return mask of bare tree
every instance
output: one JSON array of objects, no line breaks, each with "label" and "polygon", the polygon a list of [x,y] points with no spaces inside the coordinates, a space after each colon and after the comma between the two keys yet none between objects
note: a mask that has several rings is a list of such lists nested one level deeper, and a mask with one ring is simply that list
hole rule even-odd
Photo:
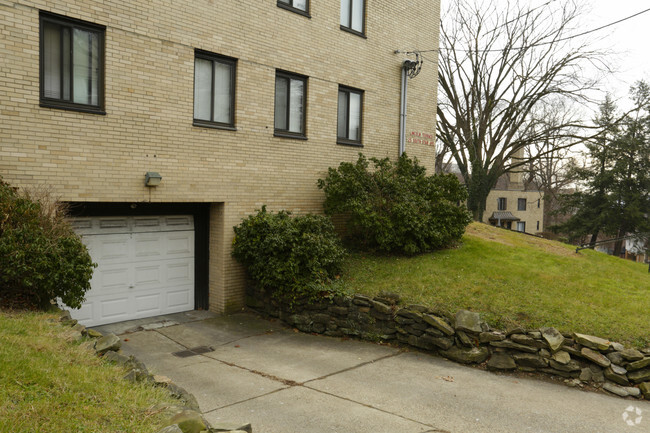
[{"label": "bare tree", "polygon": [[[528,162],[523,168],[525,185],[533,185],[543,193],[544,199],[544,217],[545,227],[553,226],[563,221],[566,217],[558,214],[561,208],[560,199],[562,194],[566,194],[572,189],[576,187],[575,180],[571,174],[570,167],[576,165],[576,156],[569,147],[574,141],[573,135],[580,131],[574,131],[570,138],[560,137],[549,137],[542,141],[537,141],[528,146],[526,154]],[[569,119],[576,117],[576,113],[560,99],[556,103],[545,106],[543,110],[538,112],[536,122],[547,123],[549,128],[554,126],[566,124]]]},{"label": "bare tree", "polygon": [[[585,126],[577,114],[563,116],[558,123],[545,122],[541,114],[559,101],[585,102],[587,91],[594,88],[596,81],[583,75],[587,64],[601,64],[602,55],[570,36],[575,33],[582,7],[574,1],[548,2],[535,8],[527,2],[508,1],[503,8],[480,0],[452,0],[452,5],[443,17],[440,35],[439,74],[439,98],[437,114],[437,136],[439,145],[450,150],[469,190],[468,206],[476,220],[482,220],[487,196],[501,174],[516,169],[521,170],[533,160],[549,153],[558,146],[567,147],[585,139],[575,134],[577,130]],[[522,150],[543,143],[550,148],[521,158]]]}]

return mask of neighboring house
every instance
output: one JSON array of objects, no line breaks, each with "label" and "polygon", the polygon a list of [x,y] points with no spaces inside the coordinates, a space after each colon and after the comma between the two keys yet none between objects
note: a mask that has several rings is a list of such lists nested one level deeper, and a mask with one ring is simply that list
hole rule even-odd
[{"label": "neighboring house", "polygon": [[543,193],[537,189],[523,184],[521,173],[507,173],[498,179],[497,184],[489,193],[483,218],[492,225],[522,232],[535,234],[544,231],[544,202]]},{"label": "neighboring house", "polygon": [[[137,1],[115,0],[16,0],[0,3],[0,175],[12,185],[23,187],[51,186],[60,199],[70,204],[74,224],[98,264],[86,304],[73,315],[85,324],[94,325],[194,309],[232,311],[244,306],[245,274],[231,256],[233,226],[265,204],[272,210],[286,209],[297,213],[322,212],[323,196],[315,184],[328,168],[357,158],[360,151],[368,156],[397,158],[402,135],[407,152],[433,171],[437,74],[434,51],[438,46],[440,0],[384,1],[344,0]],[[424,63],[418,76],[408,80],[408,102],[401,108],[403,64],[416,58],[403,52],[409,49],[427,49],[434,61]]]},{"label": "neighboring house", "polygon": [[[648,263],[650,258],[648,254],[650,250],[650,240],[647,234],[636,235],[628,234],[623,242],[621,250],[620,257],[629,260],[641,263]],[[605,253],[609,255],[614,255],[616,244],[615,238],[610,235],[600,235],[598,240],[599,244],[596,245],[594,249],[597,251]]]},{"label": "neighboring house", "polygon": [[[483,216],[484,221],[492,225],[522,232],[534,234],[544,231],[544,200],[543,193],[532,184],[526,185],[522,180],[522,173],[517,172],[503,174],[488,195]],[[446,171],[455,175],[461,183],[465,182],[456,164],[449,164]]]}]

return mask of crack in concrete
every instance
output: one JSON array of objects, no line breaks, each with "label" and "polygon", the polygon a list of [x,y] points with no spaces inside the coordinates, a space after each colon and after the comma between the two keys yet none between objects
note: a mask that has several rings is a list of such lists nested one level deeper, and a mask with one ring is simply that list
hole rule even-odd
[{"label": "crack in concrete", "polygon": [[202,412],[202,414],[207,414],[220,410],[227,408],[244,403],[260,398],[277,393],[281,391],[289,389],[289,387],[285,387],[287,388],[280,388],[276,390],[271,391],[267,393],[252,397],[247,399],[232,403],[219,407],[206,411]]},{"label": "crack in concrete", "polygon": [[404,352],[403,350],[399,350],[398,352],[377,358],[369,361],[363,362],[353,366],[334,372],[328,374],[323,376],[305,381],[302,385],[319,380],[325,379],[336,375],[360,368],[367,365],[397,356]]}]

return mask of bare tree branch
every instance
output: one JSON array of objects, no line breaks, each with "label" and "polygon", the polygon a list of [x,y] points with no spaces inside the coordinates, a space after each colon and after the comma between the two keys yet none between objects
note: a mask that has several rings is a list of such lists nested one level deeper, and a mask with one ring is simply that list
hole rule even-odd
[{"label": "bare tree branch", "polygon": [[[443,18],[440,32],[438,125],[437,130],[440,163],[453,157],[471,193],[467,204],[477,220],[481,220],[487,194],[502,174],[528,165],[535,160],[595,137],[599,132],[594,126],[585,124],[578,113],[569,111],[549,122],[540,113],[555,111],[554,106],[567,107],[572,103],[589,103],[588,91],[595,88],[597,81],[584,75],[587,64],[604,64],[603,53],[591,50],[586,44],[567,39],[578,25],[581,7],[576,1],[551,2],[535,7],[523,2],[509,2],[505,8],[497,9],[478,0],[455,0]],[[524,154],[523,150],[536,145],[536,151]]]}]

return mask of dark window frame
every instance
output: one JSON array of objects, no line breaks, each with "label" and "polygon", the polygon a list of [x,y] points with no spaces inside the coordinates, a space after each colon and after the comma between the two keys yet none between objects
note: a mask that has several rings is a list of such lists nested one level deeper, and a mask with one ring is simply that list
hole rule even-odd
[{"label": "dark window frame", "polygon": [[[340,24],[340,29],[342,30],[367,39],[366,32],[366,26],[367,4],[367,0],[350,0],[349,13],[349,25]],[[352,17],[353,9],[353,1],[363,1],[362,31],[354,30],[352,27],[353,15]],[[342,3],[340,7],[343,7]]]},{"label": "dark window frame", "polygon": [[[197,58],[212,61],[212,67],[211,99],[210,118],[214,118],[214,102],[215,80],[215,74],[214,61],[231,66],[230,73],[230,118],[229,122],[224,122],[210,121],[202,119],[196,119],[193,105],[193,126],[207,127],[217,129],[236,130],[235,124],[236,92],[236,79],[237,59],[230,57],[202,50],[195,49],[195,63]],[[194,103],[196,80],[196,72],[193,73],[193,103]]]},{"label": "dark window frame", "polygon": [[[500,211],[506,211],[507,209],[507,198],[503,197],[499,197],[498,199],[497,197],[497,210]],[[502,205],[503,202],[503,207]]]},{"label": "dark window frame", "polygon": [[306,0],[306,8],[307,9],[303,10],[294,6],[294,0],[288,0],[290,4],[285,3],[279,0],[277,2],[277,6],[281,8],[304,16],[311,19],[310,10],[310,0]]},{"label": "dark window frame", "polygon": [[[363,147],[362,141],[363,133],[363,119],[364,97],[364,90],[342,85],[339,85],[339,89],[337,95],[343,92],[350,94],[352,93],[360,95],[361,99],[359,118],[359,140],[353,140],[348,137],[340,137],[338,134],[338,96],[337,99],[337,144],[359,147]],[[346,119],[346,133],[349,134],[350,110],[350,98],[348,95],[347,101],[347,111],[348,115]]]},{"label": "dark window frame", "polygon": [[[522,233],[526,233],[526,222],[524,221],[517,221],[516,226],[516,231]],[[523,230],[519,230],[520,225],[521,226],[523,226]]]},{"label": "dark window frame", "polygon": [[[518,211],[526,211],[527,209],[527,200],[524,198],[518,198],[518,205],[517,207]],[[523,207],[522,205],[523,202]]]},{"label": "dark window frame", "polygon": [[[44,11],[39,11],[39,93],[39,106],[47,108],[52,108],[96,114],[105,115],[105,52],[106,26]],[[73,55],[70,53],[70,84],[70,99],[45,97],[45,33],[44,29],[47,22],[70,29],[78,29],[89,32],[96,33],[98,37],[98,66],[97,105],[73,102],[74,90]],[[61,71],[61,84],[65,78],[63,71]],[[60,67],[63,68],[63,60]]]},{"label": "dark window frame", "polygon": [[[277,84],[278,78],[287,79],[289,83],[286,104],[286,109],[287,129],[282,129],[277,128],[275,116],[275,105],[277,101],[278,94],[274,94],[274,136],[279,137],[307,140],[307,104],[308,82],[308,77],[304,75],[277,69],[274,82],[274,89]],[[292,80],[302,81],[303,83],[302,108],[302,122],[301,126],[302,132],[293,132],[288,129],[288,125],[290,124],[291,102],[290,84]]]}]

